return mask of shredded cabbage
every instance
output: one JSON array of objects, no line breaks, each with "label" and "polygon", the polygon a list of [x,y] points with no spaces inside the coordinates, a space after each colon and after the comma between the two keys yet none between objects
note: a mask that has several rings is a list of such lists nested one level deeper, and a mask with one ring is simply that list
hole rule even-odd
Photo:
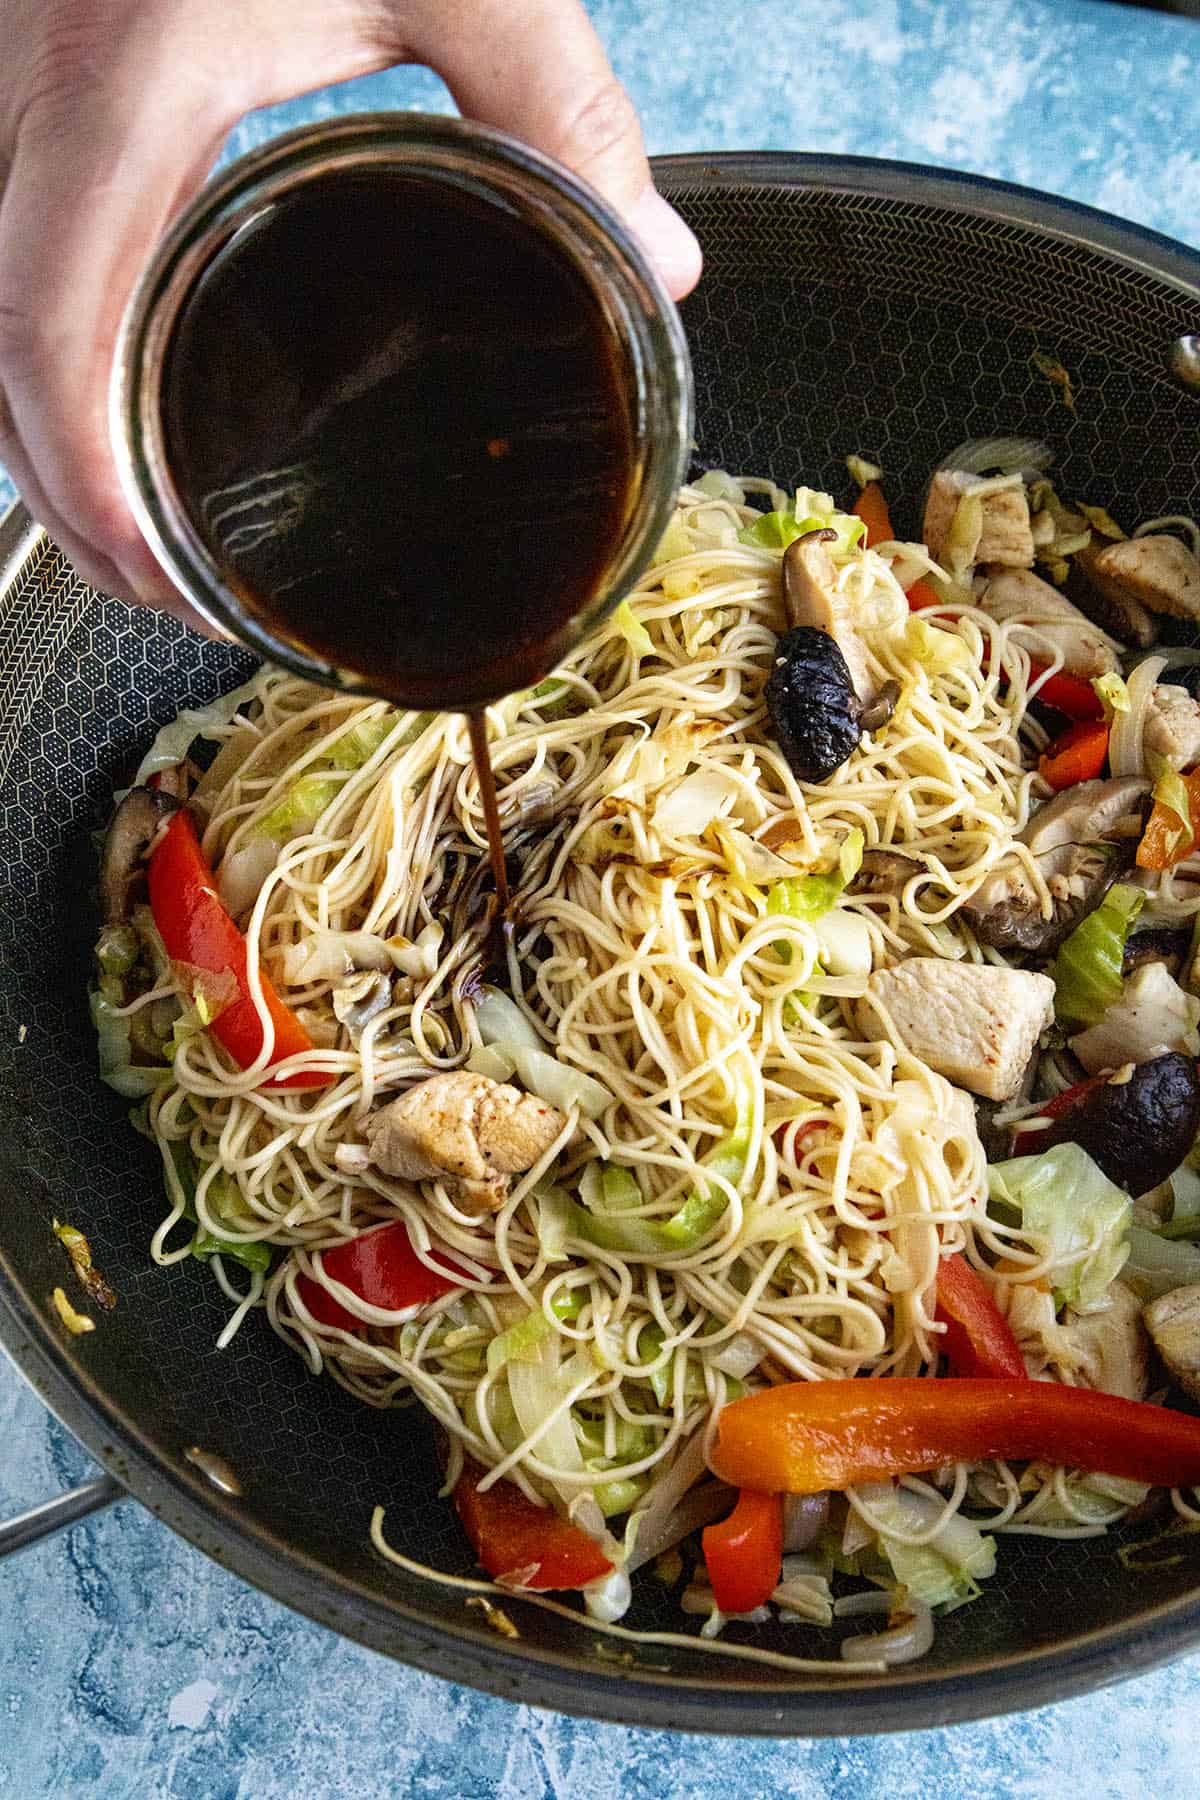
[{"label": "shredded cabbage", "polygon": [[89,1009],[97,1037],[99,1073],[104,1083],[126,1098],[143,1098],[151,1094],[170,1077],[170,1066],[146,1066],[133,1063],[129,1016],[119,1014],[113,1003],[95,987],[89,991]]},{"label": "shredded cabbage", "polygon": [[847,470],[861,491],[871,483],[883,479],[883,470],[881,466],[857,454],[851,454],[845,458]]},{"label": "shredded cabbage", "polygon": [[[587,1358],[578,1351],[562,1364],[560,1334],[547,1329],[538,1341],[536,1354],[528,1360],[507,1362],[504,1373],[521,1436],[528,1439],[537,1433],[534,1455],[562,1472],[586,1473],[570,1407],[562,1404],[581,1383],[590,1383],[594,1372]],[[573,1502],[580,1489],[564,1483],[556,1488],[564,1501]]]},{"label": "shredded cabbage", "polygon": [[910,614],[905,625],[905,644],[909,653],[929,674],[938,674],[957,668],[971,666],[974,660],[968,644],[956,633],[930,623],[916,614]]},{"label": "shredded cabbage", "polygon": [[983,502],[977,493],[967,493],[960,499],[943,543],[941,560],[953,580],[960,581],[973,567],[983,529]]},{"label": "shredded cabbage", "polygon": [[490,1048],[502,1043],[508,1046],[522,1046],[529,1049],[543,1049],[543,1042],[536,1029],[525,1014],[510,997],[494,987],[484,986],[474,1004],[475,1021],[483,1044]]},{"label": "shredded cabbage", "polygon": [[1145,758],[1148,770],[1154,777],[1152,792],[1153,801],[1175,816],[1178,822],[1167,852],[1172,856],[1185,839],[1190,840],[1193,832],[1189,791],[1181,773],[1170,765],[1165,758],[1148,751]]},{"label": "shredded cabbage", "polygon": [[254,827],[255,835],[282,843],[311,830],[325,810],[336,800],[345,785],[338,777],[309,772],[303,775],[289,787],[281,799],[257,821]]},{"label": "shredded cabbage", "polygon": [[728,771],[719,766],[696,770],[658,797],[651,820],[657,832],[672,838],[689,837],[700,838],[714,822],[720,809],[738,790]]},{"label": "shredded cabbage", "polygon": [[692,553],[693,547],[690,536],[682,520],[676,515],[671,519],[658,543],[652,558],[652,567]]},{"label": "shredded cabbage", "polygon": [[1056,984],[1055,1009],[1058,1020],[1073,1029],[1098,1024],[1108,1008],[1120,999],[1123,991],[1122,968],[1126,939],[1145,902],[1144,890],[1119,882],[1112,887],[1100,906],[1083,919],[1061,946],[1049,971]]},{"label": "shredded cabbage", "polygon": [[580,1179],[580,1196],[587,1209],[594,1214],[603,1215],[625,1212],[643,1205],[642,1191],[629,1169],[596,1160],[586,1164]]},{"label": "shredded cabbage", "polygon": [[630,602],[625,599],[615,610],[612,616],[612,623],[619,634],[630,646],[637,657],[651,654],[653,647],[652,640],[648,632],[635,615]]},{"label": "shredded cabbage", "polygon": [[700,491],[714,499],[727,499],[737,506],[745,503],[746,495],[741,483],[728,472],[720,469],[709,469],[693,485]]},{"label": "shredded cabbage", "polygon": [[181,709],[177,716],[160,729],[138,767],[133,786],[143,786],[152,775],[185,761],[190,746],[197,737],[228,726],[240,709],[257,699],[262,673],[261,669],[248,681],[203,707]]},{"label": "shredded cabbage", "polygon": [[883,1527],[877,1547],[910,1597],[946,1613],[978,1597],[980,1582],[994,1574],[996,1563],[995,1539],[986,1536],[971,1521],[958,1512],[926,1543],[912,1544],[901,1534],[927,1530],[942,1510],[938,1501],[888,1483],[862,1484],[856,1491]]},{"label": "shredded cabbage", "polygon": [[540,1307],[523,1314],[503,1332],[488,1343],[486,1355],[487,1372],[493,1375],[513,1361],[535,1361],[539,1354],[539,1347],[552,1327]]},{"label": "shredded cabbage", "polygon": [[838,538],[831,551],[835,559],[845,559],[865,536],[865,524],[858,516],[838,511],[830,496],[807,488],[797,490],[791,510],[767,512],[737,533],[739,541],[749,545],[781,551],[798,538],[819,530],[833,530]]},{"label": "shredded cabbage", "polygon": [[1121,1272],[1123,1280],[1144,1303],[1180,1287],[1200,1283],[1200,1247],[1189,1241],[1167,1237],[1138,1224],[1131,1224],[1128,1234],[1129,1257]]},{"label": "shredded cabbage", "polygon": [[872,946],[870,929],[866,920],[860,913],[836,906],[814,922],[814,931],[819,945],[819,958],[823,971],[833,975],[867,978],[872,970]]},{"label": "shredded cabbage", "polygon": [[[800,919],[811,922],[817,920],[830,909],[861,867],[864,849],[863,832],[856,827],[848,833],[840,846],[837,865],[830,871],[782,881],[771,887],[767,897],[767,910],[770,914]],[[788,945],[780,945],[781,951],[791,951]]]},{"label": "shredded cabbage", "polygon": [[589,1119],[598,1119],[612,1102],[612,1096],[608,1089],[591,1077],[562,1063],[544,1050],[503,1042],[494,1046],[512,1059],[516,1073],[526,1089],[547,1104],[566,1114],[576,1109]]},{"label": "shredded cabbage", "polygon": [[1106,719],[1111,723],[1114,715],[1128,713],[1130,709],[1130,696],[1128,688],[1123,678],[1114,671],[1092,679],[1091,685],[1103,705]]},{"label": "shredded cabbage", "polygon": [[[708,1235],[727,1209],[727,1197],[722,1188],[700,1186],[674,1215],[664,1221],[639,1217],[594,1215],[577,1203],[571,1203],[570,1228],[573,1234],[602,1248],[624,1255],[663,1257],[689,1252]],[[736,1127],[705,1157],[703,1166],[735,1187],[740,1185],[746,1174],[753,1127],[753,1111],[748,1093],[740,1098]]]},{"label": "shredded cabbage", "polygon": [[[273,1253],[269,1242],[229,1238],[199,1226],[195,1203],[196,1191],[203,1171],[186,1142],[176,1142],[170,1145],[171,1159],[183,1204],[184,1216],[197,1225],[190,1253],[201,1260],[217,1255],[235,1260],[253,1272],[264,1273],[270,1268]],[[232,1177],[222,1171],[212,1178],[206,1191],[206,1203],[210,1211],[230,1224],[250,1222],[239,1206],[240,1190]]]},{"label": "shredded cabbage", "polygon": [[1125,1263],[1132,1204],[1129,1195],[1112,1183],[1080,1145],[1070,1142],[1058,1144],[1038,1154],[1019,1157],[988,1166],[989,1202],[1013,1209],[1028,1237],[1044,1241],[1048,1252],[1062,1265],[1054,1270],[1055,1294],[1074,1307],[1100,1299]]}]

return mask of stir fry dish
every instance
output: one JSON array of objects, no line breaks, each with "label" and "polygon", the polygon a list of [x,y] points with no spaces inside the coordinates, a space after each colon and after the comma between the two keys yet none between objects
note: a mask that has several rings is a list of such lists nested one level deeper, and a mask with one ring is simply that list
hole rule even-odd
[{"label": "stir fry dish", "polygon": [[[439,1426],[445,1490],[484,1574],[458,1584],[495,1602],[512,1592],[620,1634],[636,1580],[666,1583],[684,1640],[793,1667],[882,1668],[923,1655],[941,1614],[984,1592],[1008,1533],[1093,1537],[1135,1513],[1200,1520],[1200,1198],[1200,534],[1188,518],[1131,521],[1056,488],[1052,452],[1035,442],[965,444],[930,476],[919,543],[896,539],[882,470],[851,456],[842,497],[712,470],[689,486],[638,589],[552,677],[488,710],[513,904],[500,927],[464,719],[406,713],[265,669],[239,690],[166,726],[117,808],[104,849],[93,1005],[102,1073],[160,1152],[168,1208],[151,1241],[156,1262],[206,1261],[232,1308],[221,1344],[258,1314],[310,1367],[376,1408],[420,1404]],[[788,1628],[828,1627],[828,1664],[778,1649]],[[389,1542],[381,1506],[370,1527],[381,1554],[420,1569]]]}]

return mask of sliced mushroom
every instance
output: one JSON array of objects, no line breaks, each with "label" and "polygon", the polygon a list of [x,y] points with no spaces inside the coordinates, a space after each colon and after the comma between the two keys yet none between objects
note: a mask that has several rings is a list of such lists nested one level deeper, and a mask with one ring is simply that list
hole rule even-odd
[{"label": "sliced mushroom", "polygon": [[870,705],[874,694],[867,667],[865,648],[855,626],[849,604],[838,588],[835,569],[828,545],[837,541],[837,534],[829,528],[806,533],[788,546],[783,556],[781,579],[785,612],[790,628],[811,627],[833,638],[845,659],[857,698],[864,705]]},{"label": "sliced mushroom", "polygon": [[1192,1057],[1174,1051],[1137,1064],[1126,1078],[1090,1084],[1046,1126],[1038,1129],[1036,1141],[1040,1151],[1062,1142],[1077,1142],[1106,1175],[1136,1198],[1156,1188],[1182,1163],[1200,1130],[1200,1080]]},{"label": "sliced mushroom", "polygon": [[143,869],[145,855],[161,826],[178,807],[179,801],[158,789],[135,787],[128,792],[117,808],[106,835],[100,868],[99,891],[104,924],[125,923],[131,914],[134,894]]},{"label": "sliced mushroom", "polygon": [[894,850],[882,848],[873,848],[864,852],[859,870],[849,884],[847,892],[852,895],[884,896],[901,894],[907,882],[924,866],[918,860]]},{"label": "sliced mushroom", "polygon": [[864,730],[877,729],[890,717],[899,693],[894,683],[886,683],[875,694],[868,673],[865,648],[854,627],[848,604],[836,587],[836,573],[827,547],[837,534],[824,528],[797,539],[784,552],[782,574],[783,599],[790,628],[780,639],[776,659],[764,690],[774,733],[793,772],[802,780],[820,782],[830,778],[857,746]]},{"label": "sliced mushroom", "polygon": [[1161,962],[1173,977],[1178,977],[1187,960],[1191,943],[1191,930],[1186,927],[1159,926],[1137,931],[1126,942],[1121,973],[1126,977],[1149,962]]},{"label": "sliced mushroom", "polygon": [[1072,602],[1105,632],[1122,643],[1136,648],[1147,648],[1157,643],[1159,628],[1153,615],[1124,585],[1105,576],[1101,559],[1107,544],[1093,537],[1092,543],[1071,557],[1067,592]]},{"label": "sliced mushroom", "polygon": [[1131,777],[1083,782],[1063,792],[1036,813],[1019,837],[1031,852],[1051,894],[1051,916],[1043,916],[1041,901],[1024,863],[1016,856],[1005,856],[962,907],[980,942],[996,948],[1050,956],[1082,919],[1098,905],[1111,885],[1131,864],[1150,784]]},{"label": "sliced mushroom", "polygon": [[1154,1300],[1145,1308],[1143,1316],[1146,1327],[1167,1371],[1180,1388],[1193,1398],[1200,1399],[1200,1284],[1175,1288]]},{"label": "sliced mushroom", "polygon": [[817,782],[828,780],[858,746],[862,735],[861,708],[846,660],[834,638],[816,627],[798,626],[779,639],[776,660],[766,683],[765,696],[774,734],[793,773],[802,781]]},{"label": "sliced mushroom", "polygon": [[1177,538],[1164,534],[1152,534],[1107,544],[1090,556],[1086,569],[1089,579],[1107,598],[1130,600],[1155,613],[1186,619],[1200,619],[1200,560]]}]

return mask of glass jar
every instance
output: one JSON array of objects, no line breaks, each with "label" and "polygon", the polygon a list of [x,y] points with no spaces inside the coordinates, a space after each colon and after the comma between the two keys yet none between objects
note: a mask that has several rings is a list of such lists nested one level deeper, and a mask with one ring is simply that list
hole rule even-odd
[{"label": "glass jar", "polygon": [[[606,617],[633,585],[665,529],[686,465],[692,435],[692,384],[689,357],[679,316],[648,257],[616,213],[576,175],[506,135],[459,119],[413,114],[369,114],[307,126],[278,138],[226,169],[203,190],[169,231],[135,289],[119,335],[111,392],[111,425],[121,478],[136,519],[164,569],[200,615],[259,654],[310,679],[408,704],[468,710],[539,678]],[[612,364],[628,419],[629,475],[622,513],[602,559],[538,658],[513,663],[498,656],[495,676],[439,675],[444,692],[405,683],[403,669],[382,682],[363,660],[345,661],[285,628],[251,594],[237,555],[214,543],[211,516],[180,477],[167,406],[172,352],[193,295],[291,201],[314,194],[313,184],[392,176],[444,186],[449,201],[500,208],[508,221],[568,265],[582,283],[613,347]],[[192,417],[197,434],[236,433],[239,396],[235,377],[216,384]],[[305,239],[302,257],[330,257],[330,245]],[[311,500],[312,481],[291,498],[300,513]],[[513,633],[530,635],[531,621],[513,619]],[[332,514],[326,540],[336,540],[341,526]],[[269,530],[285,530],[274,514]]]}]

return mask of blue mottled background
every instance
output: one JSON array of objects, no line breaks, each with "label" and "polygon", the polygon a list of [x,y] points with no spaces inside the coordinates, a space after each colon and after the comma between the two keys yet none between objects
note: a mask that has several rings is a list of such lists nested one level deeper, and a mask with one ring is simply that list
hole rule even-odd
[{"label": "blue mottled background", "polygon": [[[1102,1694],[1006,1721],[898,1737],[780,1744],[697,1740],[581,1723],[494,1701],[388,1664],[258,1596],[128,1504],[0,1568],[0,1794],[19,1800],[175,1796],[208,1800],[292,1800],[294,1796],[446,1796],[448,1800],[715,1799],[719,1796],[923,1800],[927,1797],[1123,1800],[1163,1792],[1196,1795],[1200,1657]],[[617,0],[596,0],[591,12],[642,112],[651,150],[772,147],[847,152],[939,163],[1045,188],[1108,209],[1200,246],[1200,25],[1089,0]],[[0,1365],[0,1515],[16,1511],[86,1476],[88,1461],[5,1365]],[[431,74],[407,69],[248,118],[233,136],[231,154],[304,117],[370,105],[448,109],[446,91]]]}]

